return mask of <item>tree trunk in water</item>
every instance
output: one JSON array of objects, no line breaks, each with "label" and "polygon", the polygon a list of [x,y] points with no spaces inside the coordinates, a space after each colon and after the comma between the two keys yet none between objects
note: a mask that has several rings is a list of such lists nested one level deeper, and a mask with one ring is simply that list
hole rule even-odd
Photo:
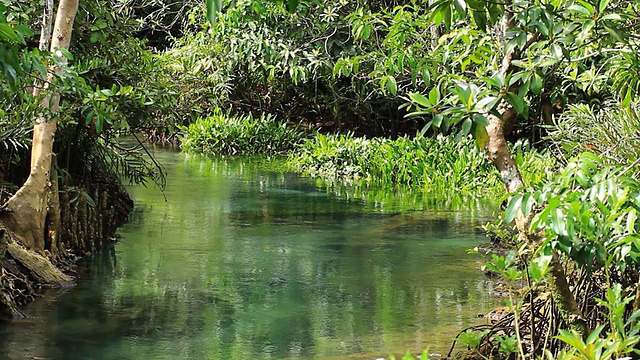
[{"label": "tree trunk in water", "polygon": [[[506,137],[517,117],[517,112],[510,104],[503,100],[498,106],[499,117],[492,114],[488,116],[489,123],[486,128],[488,136],[487,144],[485,150],[489,159],[499,172],[502,180],[508,193],[516,192],[524,186],[524,181],[507,145]],[[567,281],[566,275],[557,253],[554,249],[553,258],[550,264],[550,271],[553,296],[556,304],[564,320],[571,328],[576,330],[584,336],[589,333],[588,325],[578,307],[574,296]],[[533,250],[542,240],[542,234],[531,231],[530,227],[533,214],[526,216],[519,210],[515,218],[520,240]],[[505,10],[501,31],[505,34],[515,26],[515,18],[512,12]],[[506,77],[511,67],[514,53],[506,53],[501,66],[501,73]]]},{"label": "tree trunk in water", "polygon": [[[50,173],[52,162],[53,143],[57,127],[57,122],[55,115],[59,107],[60,95],[48,90],[47,81],[41,90],[38,86],[34,90],[34,95],[39,95],[42,90],[45,94],[40,105],[43,112],[37,119],[34,127],[31,157],[31,169],[29,177],[25,183],[7,203],[6,206],[9,210],[2,219],[6,226],[13,231],[23,245],[29,249],[40,252],[44,250],[45,228],[48,198],[47,193],[51,185],[50,180]],[[75,17],[78,7],[78,0],[61,0],[59,4],[52,38],[50,50],[55,53],[57,49],[68,49]],[[48,74],[48,80],[53,80],[54,73]],[[53,72],[60,72],[59,68],[54,68]],[[45,40],[41,39],[41,44],[46,44]],[[50,195],[58,197],[58,193]]]}]

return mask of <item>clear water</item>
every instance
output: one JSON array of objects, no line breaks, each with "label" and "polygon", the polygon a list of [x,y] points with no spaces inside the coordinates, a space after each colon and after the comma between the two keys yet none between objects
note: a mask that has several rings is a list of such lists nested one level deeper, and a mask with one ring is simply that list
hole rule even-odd
[{"label": "clear water", "polygon": [[[374,359],[408,351],[418,353],[428,346],[432,353],[446,353],[455,334],[466,326],[478,323],[477,314],[489,311],[497,302],[490,294],[493,286],[477,271],[482,260],[466,251],[486,239],[476,228],[488,215],[476,209],[454,210],[427,205],[406,194],[385,194],[397,200],[375,204],[353,196],[336,196],[315,181],[288,174],[268,173],[247,159],[210,159],[157,149],[157,155],[168,171],[168,186],[163,196],[157,189],[138,186],[129,188],[138,206],[129,223],[119,231],[122,236],[113,253],[103,253],[91,259],[91,265],[75,288],[50,293],[25,309],[34,319],[0,327],[0,359]],[[400,212],[411,207],[421,211]]]}]

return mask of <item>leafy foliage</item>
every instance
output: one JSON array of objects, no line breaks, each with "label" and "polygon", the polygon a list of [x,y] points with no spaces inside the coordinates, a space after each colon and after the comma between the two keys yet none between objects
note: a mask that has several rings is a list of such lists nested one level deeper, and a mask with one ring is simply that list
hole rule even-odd
[{"label": "leafy foliage", "polygon": [[[330,135],[316,134],[313,138],[305,140],[295,152],[290,153],[288,162],[292,169],[315,176],[330,178],[337,177],[350,180],[360,180],[368,183],[391,186],[404,185],[420,188],[429,192],[441,193],[460,192],[468,195],[498,197],[501,181],[481,149],[475,146],[469,136],[458,139],[441,135],[434,138],[418,137],[401,137],[394,140],[383,138],[367,139],[350,135]],[[548,169],[553,167],[553,160],[548,156],[521,145],[514,147],[519,165],[527,169],[527,178],[534,183],[548,177]]]},{"label": "leafy foliage", "polygon": [[627,108],[621,107],[616,102],[612,102],[600,109],[596,105],[578,104],[569,107],[567,112],[558,120],[556,126],[550,130],[549,139],[559,145],[564,153],[574,156],[586,151],[591,151],[596,153],[609,164],[635,164],[633,171],[636,175],[640,171],[637,165],[637,155],[640,150],[640,139],[638,131],[640,127],[640,117],[638,103]]},{"label": "leafy foliage", "polygon": [[217,106],[247,112],[266,112],[306,122],[310,125],[328,130],[349,129],[358,133],[372,135],[414,133],[423,124],[418,119],[408,122],[403,119],[404,110],[397,110],[402,101],[398,96],[411,87],[430,81],[431,75],[439,70],[438,65],[427,56],[430,48],[425,48],[424,38],[430,38],[426,14],[421,6],[404,4],[395,8],[385,8],[373,0],[357,4],[344,1],[335,1],[327,3],[301,2],[294,13],[287,12],[285,8],[274,2],[244,1],[234,1],[219,17],[211,33],[201,31],[193,33],[179,40],[176,47],[164,56],[167,66],[184,85],[182,96],[185,103],[193,104],[206,113]]},{"label": "leafy foliage", "polygon": [[315,137],[305,141],[299,150],[289,156],[289,162],[293,168],[315,176],[338,176],[350,179],[361,179],[374,183],[390,185],[401,184],[416,186],[433,191],[445,189],[475,193],[498,187],[499,181],[481,150],[471,145],[469,139],[458,142],[443,136],[436,138],[415,138],[403,137],[393,140],[382,138],[367,139],[344,135],[333,136],[319,134]]},{"label": "leafy foliage", "polygon": [[[20,47],[26,44],[25,39],[33,35],[32,31],[26,26],[16,22],[11,15],[5,4],[0,4],[0,65],[2,68],[0,72],[0,89],[3,93],[7,91],[17,89],[22,83],[22,77],[32,70],[32,66],[37,66],[37,52],[30,53],[22,51]],[[37,70],[44,70],[41,66]]]},{"label": "leafy foliage", "polygon": [[[534,249],[520,247],[518,257],[529,259],[522,269],[499,265],[509,263],[508,257],[495,257],[488,267],[515,282],[527,279],[532,287],[549,281],[550,263],[561,256],[576,279],[569,277],[567,281],[574,281],[576,292],[585,292],[578,300],[582,308],[593,309],[592,332],[584,336],[574,331],[558,330],[557,339],[571,346],[568,350],[557,354],[547,353],[548,358],[613,359],[636,353],[634,349],[639,339],[637,321],[638,314],[637,273],[640,257],[638,215],[640,208],[640,184],[635,178],[629,176],[630,166],[607,165],[604,160],[592,153],[583,153],[573,159],[551,179],[538,189],[513,194],[505,211],[505,221],[512,221],[518,212],[532,217],[531,230],[540,236],[540,241]],[[524,306],[521,301],[514,309]],[[599,299],[594,299],[593,291]]]},{"label": "leafy foliage", "polygon": [[[640,312],[636,311],[625,320],[625,308],[634,298],[629,296],[625,297],[619,283],[610,288],[606,290],[606,299],[598,299],[608,310],[610,332],[602,334],[607,324],[599,325],[585,340],[574,331],[560,330],[559,339],[570,346],[569,350],[561,352],[556,358],[561,360],[568,359],[590,359],[597,360],[631,358],[624,356],[633,355],[637,356],[640,352],[635,348],[640,340],[640,325],[637,321]],[[553,358],[551,352],[546,352],[549,359]]]},{"label": "leafy foliage", "polygon": [[640,227],[636,224],[640,203],[640,182],[627,176],[624,169],[605,166],[600,158],[590,153],[584,153],[570,163],[542,189],[512,196],[506,211],[506,221],[512,221],[516,211],[522,211],[525,216],[531,213],[535,207],[542,206],[542,210],[533,215],[532,228],[545,230],[545,241],[541,248],[549,247],[559,250],[564,253],[579,266],[596,267],[606,267],[615,266],[623,270],[630,264],[640,259],[640,249],[636,244]]},{"label": "leafy foliage", "polygon": [[[506,70],[497,67],[503,60],[494,61],[494,66],[484,57],[455,59],[464,69],[456,75],[445,77],[429,91],[429,97],[413,93],[407,98],[409,106],[417,110],[409,115],[426,115],[432,118],[426,126],[448,131],[451,124],[459,124],[460,135],[473,134],[482,145],[486,135],[482,130],[488,114],[501,115],[497,105],[509,106],[530,123],[549,123],[553,104],[565,104],[592,98],[619,98],[624,106],[628,106],[638,87],[634,77],[638,70],[635,54],[636,42],[627,34],[638,28],[637,18],[638,4],[633,2],[583,1],[562,0],[538,2],[525,1],[500,3],[457,0],[441,0],[433,3],[430,8],[431,20],[447,29],[447,34],[441,37],[442,42],[464,34],[468,42],[472,35],[481,40],[504,19],[509,19],[497,47],[490,47],[488,53],[506,54],[510,61]],[[475,72],[463,71],[469,60],[477,59],[478,65]],[[445,44],[452,53],[457,54],[455,46]]]},{"label": "leafy foliage", "polygon": [[182,149],[189,152],[196,152],[209,155],[241,155],[264,154],[278,154],[294,148],[302,139],[304,135],[300,130],[289,126],[285,123],[280,123],[270,115],[263,115],[255,119],[251,114],[244,116],[232,116],[219,110],[208,117],[199,119],[187,127],[183,127],[184,133],[182,139]]},{"label": "leafy foliage", "polygon": [[[0,165],[0,173],[12,174],[7,180],[21,182],[28,173],[28,167],[16,167],[9,169],[10,161],[26,160],[33,120],[39,116],[58,120],[59,128],[55,146],[59,164],[67,164],[65,171],[79,181],[89,173],[89,158],[101,156],[119,131],[138,130],[152,122],[155,112],[172,105],[168,100],[170,93],[153,82],[158,68],[150,52],[144,48],[144,43],[130,36],[134,28],[130,22],[131,11],[122,3],[117,3],[114,12],[108,1],[99,1],[90,6],[81,1],[76,23],[71,50],[52,53],[36,50],[36,35],[28,26],[38,29],[41,6],[21,1],[13,1],[8,5],[0,4],[0,26],[0,47],[7,51],[0,51],[0,67],[4,72],[0,79],[0,140],[3,147]],[[44,86],[42,79],[46,79],[47,67],[56,66],[60,71],[47,80],[47,89],[61,95],[61,107],[65,110],[54,113],[39,106],[45,91],[37,98],[32,95],[34,86]],[[159,180],[152,169],[153,162],[145,164],[145,176]],[[114,165],[111,170],[125,169],[104,158],[103,162]],[[136,180],[143,181],[139,172],[134,172]],[[77,169],[84,164],[87,169]],[[70,171],[71,166],[78,171]]]}]

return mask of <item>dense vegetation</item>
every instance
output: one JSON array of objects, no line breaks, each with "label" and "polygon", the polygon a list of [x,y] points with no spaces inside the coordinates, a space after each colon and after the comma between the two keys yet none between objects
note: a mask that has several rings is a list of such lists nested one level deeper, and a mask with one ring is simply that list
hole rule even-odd
[{"label": "dense vegetation", "polygon": [[[639,5],[636,1],[562,0],[488,2],[457,0],[286,1],[241,0],[225,2],[209,1],[209,23],[202,3],[141,0],[79,3],[71,44],[50,47],[38,19],[48,5],[17,0],[0,2],[0,184],[4,218],[21,215],[11,207],[35,173],[48,177],[38,190],[52,200],[40,208],[53,209],[59,196],[96,203],[91,183],[117,183],[116,172],[142,183],[148,178],[162,184],[163,172],[138,149],[124,148],[115,141],[118,134],[143,131],[170,137],[183,130],[185,149],[209,154],[278,153],[294,149],[288,163],[305,173],[345,177],[356,180],[459,192],[495,190],[501,180],[511,199],[502,219],[518,236],[502,239],[514,250],[507,256],[496,256],[486,268],[525,288],[509,292],[508,316],[486,328],[470,329],[458,338],[473,354],[481,357],[522,358],[618,358],[638,354],[640,291],[637,271],[640,255],[638,212],[640,208],[638,144],[640,72]],[[53,126],[54,143],[42,158],[53,158],[53,167],[38,168],[38,151],[29,165],[30,149],[40,149],[39,129]],[[32,240],[21,242],[57,262],[66,256],[53,250],[63,245],[55,238],[43,242]],[[528,142],[535,144],[535,152],[521,151]],[[40,209],[39,215],[44,223],[48,210]],[[61,190],[48,191],[49,180]],[[30,238],[36,232],[17,228]]]},{"label": "dense vegetation", "polygon": [[264,154],[268,155],[282,153],[293,149],[302,139],[304,135],[301,131],[284,123],[279,123],[271,115],[263,115],[256,119],[250,114],[243,116],[232,116],[217,111],[205,118],[199,118],[194,122],[182,128],[184,132],[181,143],[182,150],[210,155],[245,155]]},{"label": "dense vegetation", "polygon": [[[237,2],[221,13],[213,30],[215,42],[184,40],[185,50],[208,49],[197,57],[195,68],[207,71],[205,64],[227,63],[228,69],[208,72],[227,81],[226,101],[237,109],[268,112],[297,123],[322,125],[327,129],[349,129],[357,134],[398,136],[404,133],[429,135],[431,131],[458,134],[455,138],[399,137],[395,140],[318,135],[304,142],[291,161],[310,174],[330,174],[417,186],[449,186],[457,190],[476,189],[476,185],[491,177],[474,155],[474,148],[463,140],[471,133],[498,169],[508,192],[519,192],[512,197],[505,215],[506,224],[516,220],[518,237],[502,240],[517,249],[508,256],[498,256],[486,267],[517,284],[527,283],[525,289],[511,293],[508,305],[509,316],[486,329],[470,330],[459,338],[475,355],[504,357],[563,357],[607,358],[630,355],[639,339],[635,320],[639,304],[635,268],[638,198],[635,182],[637,142],[637,57],[637,4],[630,2],[588,1],[508,2],[504,4],[443,0],[427,6],[413,2],[383,6],[372,3],[332,3],[316,5],[305,3],[291,16],[271,3],[252,14],[247,2]],[[500,142],[502,137],[528,138],[557,159],[555,163],[537,160],[541,174],[557,173],[524,182],[518,172],[527,171]],[[226,61],[220,57],[228,52],[240,55]],[[231,75],[245,73],[239,83]],[[497,37],[490,31],[499,27],[501,35]],[[428,150],[438,140],[431,157]],[[300,113],[311,108],[316,114]],[[571,345],[564,353],[562,343]],[[598,154],[580,155],[585,150]]]}]

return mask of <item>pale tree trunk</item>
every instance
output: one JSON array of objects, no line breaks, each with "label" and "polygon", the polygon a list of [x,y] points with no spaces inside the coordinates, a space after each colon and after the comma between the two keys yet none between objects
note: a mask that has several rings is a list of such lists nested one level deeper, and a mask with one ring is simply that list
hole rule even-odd
[{"label": "pale tree trunk", "polygon": [[[489,123],[486,127],[488,138],[485,150],[490,160],[499,172],[502,180],[508,193],[516,192],[524,186],[524,181],[507,145],[506,137],[517,117],[517,111],[507,102],[502,100],[498,107],[499,117],[492,114],[488,116]],[[555,250],[550,265],[550,272],[553,297],[561,315],[570,327],[578,331],[584,336],[589,332],[588,326],[578,306],[567,280],[567,275],[559,260],[559,256]],[[533,214],[526,216],[519,210],[515,218],[520,240],[527,244],[530,249],[534,249],[542,239],[542,235],[537,232],[532,232],[530,227]],[[506,8],[502,24],[502,34],[504,34],[515,26],[515,16]],[[514,58],[514,53],[506,53],[503,59],[500,71],[506,77],[512,65]]]},{"label": "pale tree trunk", "polygon": [[[48,76],[47,82],[41,87],[35,86],[34,95],[40,95],[40,91],[44,93],[40,106],[42,110],[41,114],[37,119],[33,131],[30,174],[24,185],[9,200],[5,206],[8,210],[3,219],[4,224],[14,233],[26,248],[39,252],[44,251],[45,225],[47,213],[48,191],[51,185],[50,180],[50,174],[52,163],[53,144],[57,126],[56,113],[59,107],[60,96],[48,88],[49,83],[60,69],[54,68]],[[52,36],[50,49],[53,53],[58,49],[68,49],[70,42],[75,17],[78,7],[78,0],[61,0],[59,4]],[[47,42],[42,35],[41,40],[41,46]]]}]

